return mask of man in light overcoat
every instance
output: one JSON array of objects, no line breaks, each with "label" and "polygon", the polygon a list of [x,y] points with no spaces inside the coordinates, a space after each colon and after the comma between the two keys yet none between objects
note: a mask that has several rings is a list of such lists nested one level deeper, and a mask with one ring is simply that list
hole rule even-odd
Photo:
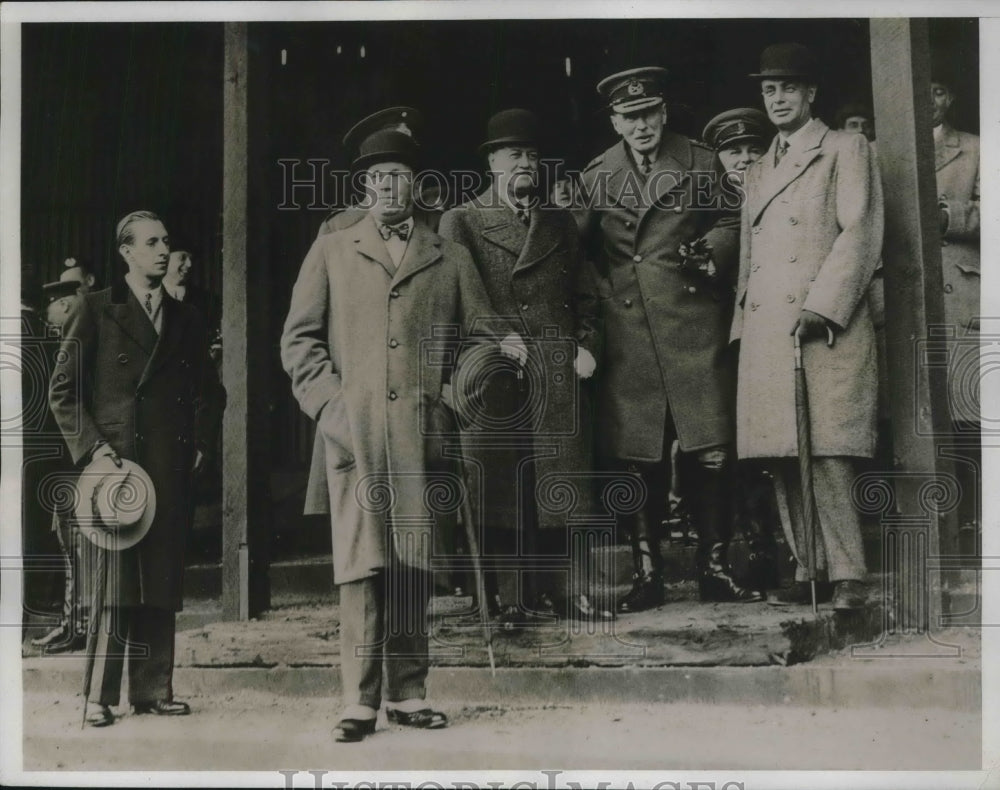
[{"label": "man in light overcoat", "polygon": [[865,567],[859,518],[851,500],[855,458],[871,458],[875,444],[877,378],[874,328],[866,295],[879,259],[883,232],[883,205],[880,179],[870,146],[863,135],[832,130],[810,113],[817,89],[815,63],[810,52],[799,44],[780,44],[763,51],[760,72],[751,76],[761,84],[765,109],[778,131],[767,152],[746,171],[746,196],[741,219],[740,268],[731,338],[740,341],[737,398],[737,446],[739,457],[771,459],[783,527],[797,561],[796,584],[781,597],[786,603],[808,602],[806,545],[802,529],[801,483],[798,477],[793,335],[800,335],[808,395],[813,473],[819,528],[816,538],[816,564],[837,589],[821,588],[821,598],[833,594],[835,608],[850,609],[863,605]]}]

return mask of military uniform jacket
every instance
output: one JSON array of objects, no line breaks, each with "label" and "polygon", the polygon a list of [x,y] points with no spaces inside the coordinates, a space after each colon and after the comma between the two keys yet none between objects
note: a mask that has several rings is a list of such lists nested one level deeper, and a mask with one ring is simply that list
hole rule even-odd
[{"label": "military uniform jacket", "polygon": [[874,450],[877,382],[874,329],[867,294],[880,255],[883,231],[883,204],[880,178],[872,151],[863,135],[831,130],[820,120],[813,119],[777,167],[774,163],[777,135],[765,155],[746,170],[746,200],[742,210],[739,275],[732,338],[740,340],[737,403],[737,448],[740,458],[797,456],[792,329],[803,308],[819,314],[837,326],[835,345],[829,349],[824,338],[806,341],[802,354],[807,383],[813,455],[823,456],[871,456]]},{"label": "military uniform jacket", "polygon": [[[530,226],[526,227],[494,189],[463,206],[445,213],[439,232],[470,250],[495,312],[518,321],[530,354],[519,381],[501,374],[484,392],[484,407],[492,419],[463,424],[468,431],[467,451],[496,496],[486,496],[488,511],[483,523],[513,528],[518,522],[515,493],[520,485],[531,485],[524,477],[523,457],[534,458],[533,471],[539,487],[538,527],[566,527],[566,514],[561,509],[545,508],[552,485],[572,485],[576,492],[576,508],[579,513],[591,513],[590,486],[585,477],[593,467],[589,387],[575,375],[575,362],[578,345],[600,358],[595,280],[583,261],[575,221],[568,211],[553,207],[536,207],[531,211]],[[513,447],[513,435],[524,439],[521,447]]]},{"label": "military uniform jacket", "polygon": [[[732,312],[732,272],[724,269],[738,243],[738,222],[722,213],[714,151],[700,144],[665,130],[651,174],[644,180],[621,141],[589,164],[582,175],[584,208],[576,212],[588,251],[607,280],[601,311],[605,334],[597,408],[599,447],[610,457],[640,461],[657,461],[665,455],[664,437],[671,419],[683,450],[690,451],[730,443],[734,434],[733,407],[734,365],[727,339]],[[717,285],[679,268],[678,246],[705,236],[716,250],[715,258],[723,266]]]},{"label": "military uniform jacket", "polygon": [[162,298],[162,327],[159,335],[123,278],[110,288],[80,297],[63,330],[63,340],[50,383],[50,404],[75,464],[84,464],[98,440],[105,440],[121,456],[135,461],[149,474],[156,492],[156,513],[148,534],[133,548],[108,554],[118,567],[109,570],[108,598],[121,606],[143,605],[176,611],[182,608],[184,549],[193,509],[192,467],[197,449],[207,455],[215,446],[225,395],[207,352],[209,347],[205,321],[197,310],[164,294]]},{"label": "military uniform jacket", "polygon": [[416,222],[397,270],[373,220],[367,216],[350,227],[317,238],[305,258],[294,287],[280,343],[282,364],[291,378],[292,391],[303,411],[314,420],[326,409],[336,410],[319,423],[333,427],[317,430],[306,497],[306,513],[331,513],[334,579],[339,584],[364,578],[387,566],[391,550],[403,564],[428,569],[440,513],[458,508],[449,479],[428,476],[436,415],[446,407],[442,387],[452,368],[449,354],[425,349],[439,331],[468,332],[475,318],[494,315],[482,283],[468,251]]}]

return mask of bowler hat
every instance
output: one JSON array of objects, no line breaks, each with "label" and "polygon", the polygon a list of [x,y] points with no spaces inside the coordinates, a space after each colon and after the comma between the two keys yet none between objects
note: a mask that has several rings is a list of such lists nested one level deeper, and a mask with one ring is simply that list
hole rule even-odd
[{"label": "bowler hat", "polygon": [[735,108],[721,113],[712,118],[705,127],[702,136],[705,143],[717,151],[727,146],[746,140],[755,139],[765,143],[774,133],[764,112],[754,108]]},{"label": "bowler hat", "polygon": [[75,517],[81,531],[94,545],[107,550],[118,551],[132,547],[143,538],[151,526],[156,510],[156,492],[150,477],[142,467],[128,459],[122,459],[120,468],[110,456],[102,455],[94,459],[81,473],[76,484]]},{"label": "bowler hat", "polygon": [[597,91],[605,100],[609,109],[617,113],[629,113],[663,104],[663,89],[667,74],[665,69],[658,67],[638,67],[614,74],[602,79],[597,86]]},{"label": "bowler hat", "polygon": [[410,135],[394,130],[379,130],[371,134],[361,142],[358,155],[352,166],[357,170],[364,170],[380,162],[400,162],[415,168],[418,157],[417,145]]},{"label": "bowler hat", "polygon": [[818,70],[816,61],[811,51],[806,47],[797,43],[791,42],[771,45],[762,52],[760,60],[760,72],[749,74],[750,78],[761,79],[802,78],[816,80]]},{"label": "bowler hat", "polygon": [[478,150],[482,154],[499,147],[518,144],[523,145],[537,146],[539,125],[537,116],[529,110],[517,108],[513,108],[498,112],[489,119],[487,126],[487,140],[480,145]]},{"label": "bowler hat", "polygon": [[345,135],[343,139],[343,144],[349,151],[358,148],[363,140],[374,132],[388,130],[402,132],[418,140],[422,129],[423,121],[421,114],[416,108],[405,106],[396,106],[377,111],[357,122]]}]

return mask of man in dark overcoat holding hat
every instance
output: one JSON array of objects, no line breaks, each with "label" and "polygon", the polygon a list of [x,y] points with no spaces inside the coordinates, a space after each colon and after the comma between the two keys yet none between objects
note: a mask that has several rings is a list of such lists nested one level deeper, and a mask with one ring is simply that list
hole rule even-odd
[{"label": "man in dark overcoat holding hat", "polygon": [[800,337],[807,394],[813,482],[818,520],[814,569],[831,584],[820,588],[821,598],[832,596],[836,608],[851,609],[863,606],[865,565],[859,518],[850,496],[857,458],[871,458],[875,447],[877,372],[874,328],[867,294],[880,257],[883,229],[883,201],[878,166],[865,136],[831,129],[810,111],[817,92],[817,68],[811,52],[800,44],[778,44],[763,50],[760,72],[749,75],[760,84],[767,114],[778,130],[767,151],[746,173],[746,199],[742,211],[739,274],[731,339],[740,341],[737,402],[737,447],[740,458],[766,458],[772,466],[782,524],[798,564],[795,585],[779,597],[786,603],[806,603],[810,597],[808,578],[809,557],[798,456],[793,335]]},{"label": "man in dark overcoat holding hat", "polygon": [[[613,613],[594,607],[587,590],[569,590],[569,573],[526,569],[540,562],[551,567],[556,558],[573,556],[568,519],[593,514],[591,418],[589,388],[583,383],[593,375],[600,346],[595,281],[585,266],[573,217],[567,210],[538,201],[539,153],[539,121],[531,111],[516,108],[498,112],[489,121],[480,153],[487,157],[492,183],[486,192],[442,217],[440,234],[466,247],[471,253],[496,312],[519,320],[529,341],[529,363],[524,370],[496,370],[484,394],[490,419],[466,425],[467,451],[483,491],[479,521],[485,525],[486,552],[519,557],[520,569],[496,573],[500,615],[506,626],[520,625],[532,611],[609,619]],[[575,504],[571,511],[546,507],[547,492],[553,485],[572,485]]]},{"label": "man in dark overcoat holding hat", "polygon": [[587,206],[577,214],[587,246],[607,279],[608,290],[601,306],[606,338],[601,368],[598,372],[597,425],[599,445],[608,461],[640,477],[648,493],[645,507],[626,520],[636,562],[633,589],[617,605],[622,614],[647,609],[662,602],[664,593],[658,535],[670,478],[670,449],[675,437],[679,441],[681,461],[693,496],[692,511],[699,530],[700,592],[704,600],[744,600],[751,597],[729,574],[726,551],[732,524],[733,359],[726,343],[732,308],[730,283],[735,273],[719,270],[712,276],[686,263],[681,247],[703,238],[723,262],[738,242],[737,221],[723,212],[713,149],[668,130],[663,94],[665,70],[647,66],[609,76],[597,85],[620,141],[593,160],[582,173],[582,197]]},{"label": "man in dark overcoat holding hat", "polygon": [[300,408],[318,424],[305,506],[307,513],[329,513],[331,518],[334,576],[340,595],[341,668],[344,709],[333,737],[339,742],[356,742],[373,733],[385,681],[388,721],[408,727],[439,729],[448,721],[426,701],[428,642],[426,611],[430,586],[430,563],[441,507],[437,496],[456,476],[431,469],[442,438],[439,426],[452,422],[447,384],[459,347],[444,351],[426,345],[468,334],[476,318],[494,318],[486,291],[468,251],[413,220],[412,187],[418,152],[411,137],[394,130],[378,130],[363,140],[353,167],[364,175],[366,210],[359,222],[316,239],[301,266],[281,338],[281,358]]},{"label": "man in dark overcoat holding hat", "polygon": [[50,405],[76,465],[81,468],[102,457],[134,460],[147,472],[156,493],[155,516],[147,534],[135,547],[108,554],[105,624],[99,631],[97,679],[91,725],[104,726],[115,722],[111,707],[119,703],[123,664],[128,656],[129,699],[136,712],[178,716],[189,712],[188,705],[173,698],[172,679],[176,612],[182,608],[184,548],[190,522],[193,479],[214,447],[225,396],[208,356],[207,328],[198,310],[172,299],[161,287],[169,256],[169,238],[161,220],[152,212],[138,211],[126,215],[117,226],[118,251],[128,266],[128,273],[107,289],[80,297],[64,327],[62,344],[49,386]]}]

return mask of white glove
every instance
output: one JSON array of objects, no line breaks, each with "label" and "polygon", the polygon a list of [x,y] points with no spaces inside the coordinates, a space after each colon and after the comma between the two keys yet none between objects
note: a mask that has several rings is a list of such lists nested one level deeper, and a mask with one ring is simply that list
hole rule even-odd
[{"label": "white glove", "polygon": [[513,333],[508,335],[500,341],[500,350],[503,355],[516,360],[519,365],[523,366],[527,363],[528,354],[526,346],[520,335],[516,333]]},{"label": "white glove", "polygon": [[582,379],[588,379],[593,375],[596,369],[596,361],[592,354],[585,348],[581,346],[578,350],[575,361],[575,370],[578,377]]}]

